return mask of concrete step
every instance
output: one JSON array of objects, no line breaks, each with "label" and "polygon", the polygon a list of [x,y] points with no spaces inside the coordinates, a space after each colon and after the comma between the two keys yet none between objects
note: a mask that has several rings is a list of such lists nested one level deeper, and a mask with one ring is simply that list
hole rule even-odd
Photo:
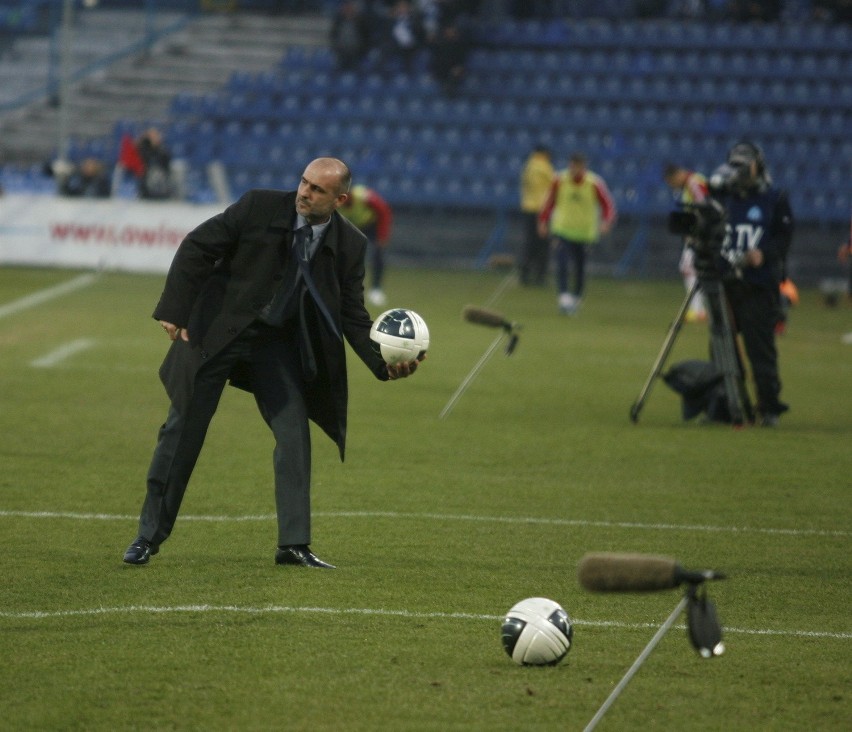
[{"label": "concrete step", "polygon": [[[67,110],[69,135],[78,140],[110,136],[118,120],[134,120],[145,123],[166,119],[172,99],[179,93],[206,94],[222,88],[236,71],[255,73],[274,68],[291,45],[326,46],[330,21],[321,15],[279,16],[246,14],[202,15],[155,44],[149,53],[118,61],[108,68],[71,87]],[[41,99],[24,109],[0,115],[0,162],[32,163],[47,160],[56,150],[59,122],[57,109]],[[111,39],[120,39],[121,43],[132,42],[144,33],[145,14],[140,12],[99,10],[79,12],[75,36],[87,43],[76,43],[73,68],[79,68],[92,60],[114,52]],[[6,64],[8,56],[4,56],[3,73],[17,79],[25,75],[36,87],[45,84],[50,46],[46,39],[30,39],[14,44],[15,68]],[[164,27],[179,18],[178,14],[159,14],[156,27]],[[0,92],[0,102],[20,95],[21,83],[14,83],[14,94]],[[83,47],[97,49],[90,54]],[[35,69],[32,75],[22,69]]]}]

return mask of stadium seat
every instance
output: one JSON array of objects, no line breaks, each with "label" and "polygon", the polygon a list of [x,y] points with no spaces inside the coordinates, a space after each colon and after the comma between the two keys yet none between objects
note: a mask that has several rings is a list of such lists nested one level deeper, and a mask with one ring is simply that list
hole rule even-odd
[{"label": "stadium seat", "polygon": [[[658,20],[629,21],[632,11],[616,0],[585,0],[572,4],[572,20],[493,20],[476,33],[480,42],[468,59],[468,75],[457,98],[445,97],[428,72],[337,72],[330,50],[299,47],[285,50],[277,67],[261,73],[243,71],[232,74],[219,94],[177,94],[170,103],[167,132],[176,153],[200,163],[204,155],[223,153],[235,165],[273,158],[298,143],[305,154],[327,149],[331,140],[363,173],[384,166],[408,180],[399,199],[417,200],[411,186],[423,185],[430,200],[447,200],[447,179],[429,177],[431,170],[454,166],[487,172],[490,183],[478,183],[471,196],[478,206],[510,198],[522,160],[538,141],[550,145],[562,166],[573,149],[584,149],[610,178],[624,178],[619,195],[634,203],[644,195],[655,206],[661,202],[632,185],[651,159],[671,158],[709,171],[722,161],[732,141],[742,136],[760,141],[786,181],[802,174],[807,158],[818,176],[838,171],[832,186],[846,190],[849,116],[852,105],[852,30],[842,25],[797,23],[745,24]],[[834,217],[839,205],[835,198],[810,194],[805,209]],[[623,16],[617,23],[593,18],[604,6],[619,9]],[[238,179],[240,184],[257,183],[259,175],[249,169]],[[450,187],[450,197],[459,202],[466,191]]]},{"label": "stadium seat", "polygon": [[172,100],[170,107],[171,115],[176,116],[186,115],[187,116],[193,115],[196,111],[196,107],[197,97],[193,94],[186,92],[177,94]]}]

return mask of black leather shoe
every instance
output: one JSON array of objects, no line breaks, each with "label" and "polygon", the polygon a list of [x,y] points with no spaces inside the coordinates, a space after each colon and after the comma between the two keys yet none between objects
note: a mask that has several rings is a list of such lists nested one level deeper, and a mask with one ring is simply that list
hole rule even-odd
[{"label": "black leather shoe", "polygon": [[150,557],[158,553],[159,547],[152,545],[150,541],[140,536],[133,541],[127,549],[122,560],[126,563],[139,565],[148,563]]},{"label": "black leather shoe", "polygon": [[276,552],[275,559],[276,564],[283,565],[294,565],[307,567],[335,569],[334,565],[324,562],[311,552],[307,545],[292,545],[288,546],[279,547]]}]

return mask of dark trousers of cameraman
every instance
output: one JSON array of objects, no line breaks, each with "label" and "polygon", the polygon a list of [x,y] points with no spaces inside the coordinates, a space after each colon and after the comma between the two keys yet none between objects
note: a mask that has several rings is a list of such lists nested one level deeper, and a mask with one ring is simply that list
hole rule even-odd
[{"label": "dark trousers of cameraman", "polygon": [[763,415],[780,415],[789,408],[779,400],[781,388],[778,370],[778,360],[775,339],[775,325],[778,319],[778,296],[772,290],[739,281],[725,283],[725,292],[733,314],[735,329],[741,334],[757,391],[758,401],[758,411]]}]

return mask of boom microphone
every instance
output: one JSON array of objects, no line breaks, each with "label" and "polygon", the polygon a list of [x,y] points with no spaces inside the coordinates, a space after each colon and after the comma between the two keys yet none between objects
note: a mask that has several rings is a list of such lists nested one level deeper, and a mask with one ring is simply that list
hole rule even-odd
[{"label": "boom microphone", "polygon": [[698,584],[708,580],[723,579],[724,575],[710,570],[698,571],[686,571],[673,559],[659,556],[623,553],[592,553],[584,556],[578,565],[578,578],[581,585],[588,590],[598,592],[643,592],[670,589],[684,583]]},{"label": "boom microphone", "polygon": [[507,331],[511,331],[514,327],[512,323],[508,321],[500,314],[495,311],[470,305],[464,307],[462,314],[463,319],[469,322],[489,327],[502,328]]}]

